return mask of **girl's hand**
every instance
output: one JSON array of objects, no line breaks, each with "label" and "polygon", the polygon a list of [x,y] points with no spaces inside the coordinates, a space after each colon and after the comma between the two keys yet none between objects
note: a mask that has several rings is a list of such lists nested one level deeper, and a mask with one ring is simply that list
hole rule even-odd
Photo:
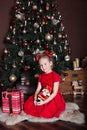
[{"label": "girl's hand", "polygon": [[34,100],[34,105],[37,105],[37,100]]},{"label": "girl's hand", "polygon": [[40,106],[41,105],[45,104],[45,102],[44,101],[40,101],[39,103],[38,101],[36,105]]}]

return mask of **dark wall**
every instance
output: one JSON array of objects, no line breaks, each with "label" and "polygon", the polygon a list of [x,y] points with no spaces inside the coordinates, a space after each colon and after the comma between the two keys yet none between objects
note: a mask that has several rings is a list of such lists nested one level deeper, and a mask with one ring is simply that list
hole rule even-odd
[{"label": "dark wall", "polygon": [[9,28],[10,14],[11,9],[14,3],[14,0],[0,0],[0,56],[3,52],[4,44],[4,39],[7,33]]},{"label": "dark wall", "polygon": [[60,0],[61,2],[59,6],[59,10],[61,13],[64,25],[65,25],[65,29],[68,35],[68,40],[71,46],[72,52],[72,58],[73,58],[77,57],[82,58],[86,55],[87,55],[87,0]]},{"label": "dark wall", "polygon": [[[87,40],[87,0],[58,0],[58,11],[61,13],[63,22],[65,29],[66,32],[68,36],[68,40],[70,44],[72,52],[71,55],[71,56],[74,60],[75,57],[82,58],[86,55],[87,55],[87,42],[86,44]],[[4,39],[6,35],[7,31],[8,32],[10,17],[10,12],[15,0],[0,0],[0,56],[3,52],[4,44]]]}]

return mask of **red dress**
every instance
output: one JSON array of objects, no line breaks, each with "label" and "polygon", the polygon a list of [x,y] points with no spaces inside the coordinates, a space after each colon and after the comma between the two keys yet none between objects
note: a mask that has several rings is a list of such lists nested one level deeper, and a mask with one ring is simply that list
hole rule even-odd
[{"label": "red dress", "polygon": [[[59,90],[58,91],[58,92],[56,96],[49,102],[45,104],[40,106],[34,105],[34,95],[29,98],[25,103],[24,105],[24,109],[25,113],[29,114],[33,116],[39,117],[50,118],[55,117],[59,117],[60,114],[63,110],[64,112],[65,107],[65,103],[64,99]],[[42,83],[41,84],[43,88],[48,85],[49,86],[53,89],[53,86],[54,82],[59,82],[61,81],[60,76],[55,72],[53,71],[47,74],[43,73],[44,74],[40,74],[39,79],[38,81]]]}]

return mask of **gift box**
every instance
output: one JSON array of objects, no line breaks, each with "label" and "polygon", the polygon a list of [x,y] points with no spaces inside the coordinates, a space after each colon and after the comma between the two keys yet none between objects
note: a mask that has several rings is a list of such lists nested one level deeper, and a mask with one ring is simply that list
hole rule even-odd
[{"label": "gift box", "polygon": [[17,114],[21,113],[22,109],[23,111],[24,98],[24,94],[23,90],[13,90],[11,91],[3,91],[2,94],[2,111],[5,113],[12,113]]}]

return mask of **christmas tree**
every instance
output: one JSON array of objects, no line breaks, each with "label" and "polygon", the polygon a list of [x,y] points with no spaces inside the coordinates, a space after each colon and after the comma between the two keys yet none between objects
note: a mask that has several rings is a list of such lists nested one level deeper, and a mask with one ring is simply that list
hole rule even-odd
[{"label": "christmas tree", "polygon": [[13,6],[11,14],[11,20],[8,32],[5,41],[6,44],[5,47],[1,62],[0,69],[1,74],[0,85],[4,88],[13,87],[16,83],[20,81],[21,77],[26,73],[29,80],[32,76],[32,78],[36,78],[39,72],[40,72],[38,64],[36,60],[36,56],[40,53],[44,52],[44,51],[49,54],[52,54],[54,64],[54,68],[53,69],[57,72],[61,74],[62,70],[70,69],[71,65],[71,60],[70,56],[71,50],[69,44],[67,40],[67,35],[64,30],[64,27],[62,21],[60,12],[57,11],[57,1],[55,0],[16,0],[16,4]]}]

